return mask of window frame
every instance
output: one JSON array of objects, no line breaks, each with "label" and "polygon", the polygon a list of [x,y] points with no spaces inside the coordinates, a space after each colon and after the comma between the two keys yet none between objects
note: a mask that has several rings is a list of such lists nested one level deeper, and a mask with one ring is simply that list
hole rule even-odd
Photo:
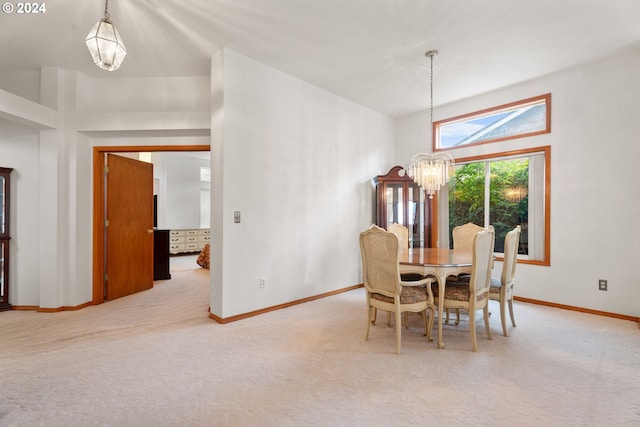
[{"label": "window frame", "polygon": [[[486,144],[548,133],[551,133],[551,93],[545,94],[489,108],[445,119],[433,122],[432,137],[432,151],[444,151]],[[546,116],[546,125],[544,129],[530,132],[489,139],[451,147],[440,147],[440,129],[444,126],[459,122],[469,121],[473,119],[478,119],[493,114],[505,111],[514,110],[532,104],[538,103],[542,100],[546,108],[545,112]]]},{"label": "window frame", "polygon": [[[511,157],[522,157],[538,153],[543,154],[544,160],[544,204],[543,208],[544,224],[544,257],[540,260],[518,258],[517,263],[545,266],[550,266],[551,253],[550,252],[550,206],[551,184],[551,145],[513,150],[466,157],[456,158],[454,163],[459,164],[478,162],[494,161]],[[440,232],[440,228],[437,224],[434,228]],[[498,256],[496,260],[503,260],[503,257]],[[448,197],[446,200],[448,206]],[[437,210],[442,213],[441,209]]]}]

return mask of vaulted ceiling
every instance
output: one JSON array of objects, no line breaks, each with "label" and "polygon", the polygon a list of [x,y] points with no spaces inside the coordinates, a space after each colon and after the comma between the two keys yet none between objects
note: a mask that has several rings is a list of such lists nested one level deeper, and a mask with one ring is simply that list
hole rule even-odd
[{"label": "vaulted ceiling", "polygon": [[434,61],[434,103],[438,105],[529,80],[640,46],[640,1],[636,0],[218,0],[110,0],[109,12],[126,45],[128,54],[121,68],[114,72],[103,71],[93,64],[84,42],[89,30],[104,14],[103,0],[59,0],[45,2],[46,13],[32,14],[0,13],[0,73],[19,70],[35,70],[47,65],[78,71],[94,78],[165,76],[209,76],[210,57],[223,46],[355,102],[393,117],[425,109],[428,105],[428,60],[424,54],[432,48],[441,51]]}]

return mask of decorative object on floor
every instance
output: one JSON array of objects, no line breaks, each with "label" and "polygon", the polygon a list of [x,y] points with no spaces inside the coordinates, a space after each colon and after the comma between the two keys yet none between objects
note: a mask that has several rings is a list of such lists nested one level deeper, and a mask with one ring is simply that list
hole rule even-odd
[{"label": "decorative object on floor", "polygon": [[125,57],[127,52],[121,37],[118,31],[112,23],[108,10],[108,0],[105,3],[104,17],[95,24],[87,36],[86,41],[87,46],[94,61],[97,66],[105,70],[114,71],[118,69]]},{"label": "decorative object on floor", "polygon": [[453,169],[455,163],[453,158],[448,152],[433,152],[433,57],[438,54],[438,50],[431,50],[425,53],[430,60],[430,115],[428,144],[430,148],[429,152],[415,154],[411,159],[411,163],[406,171],[409,176],[426,191],[430,199],[443,186],[448,183],[450,174]]},{"label": "decorative object on floor", "polygon": [[210,269],[210,244],[206,243],[204,247],[198,256],[197,261],[196,259],[197,264],[206,269]]},{"label": "decorative object on floor", "polygon": [[[365,340],[368,340],[370,325],[375,322],[375,317],[378,309],[394,313],[396,332],[396,352],[400,355],[401,343],[401,313],[406,312],[422,313],[424,319],[425,335],[431,340],[430,334],[435,314],[435,308],[433,296],[430,286],[433,280],[429,278],[412,282],[404,282],[400,280],[399,253],[399,245],[397,236],[375,225],[360,234],[360,244],[363,269],[363,280],[366,291],[367,314],[365,334]],[[429,315],[425,312],[430,309]]]}]

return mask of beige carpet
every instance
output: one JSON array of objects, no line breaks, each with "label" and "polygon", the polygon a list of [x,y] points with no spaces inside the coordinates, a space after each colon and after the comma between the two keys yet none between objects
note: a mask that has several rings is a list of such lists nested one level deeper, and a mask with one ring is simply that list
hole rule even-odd
[{"label": "beige carpet", "polygon": [[184,255],[178,255],[169,257],[170,263],[170,273],[184,271],[195,270],[201,268],[197,263],[198,254],[188,254]]},{"label": "beige carpet", "polygon": [[380,321],[372,330],[369,342],[364,342],[364,293],[361,289],[224,325],[208,319],[208,271],[200,269],[172,273],[172,280],[158,281],[152,290],[78,311],[48,314],[22,311],[0,312],[0,426],[385,426],[468,425],[515,426],[640,426],[640,333],[636,323],[516,302],[516,327],[509,338],[502,337],[496,306],[492,306],[493,341],[487,341],[481,325],[478,331],[479,353],[472,353],[466,317],[459,326],[445,326],[444,337],[447,348],[440,351],[420,334],[418,316],[412,317],[411,329],[403,332],[402,355],[396,356],[393,330]]}]

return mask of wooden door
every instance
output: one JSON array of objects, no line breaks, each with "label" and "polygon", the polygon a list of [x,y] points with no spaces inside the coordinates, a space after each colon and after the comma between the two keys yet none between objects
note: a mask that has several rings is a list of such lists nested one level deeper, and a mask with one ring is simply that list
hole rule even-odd
[{"label": "wooden door", "polygon": [[111,154],[107,154],[106,195],[106,250],[105,254],[106,288],[106,299],[111,300],[148,289],[153,286],[153,164]]}]

